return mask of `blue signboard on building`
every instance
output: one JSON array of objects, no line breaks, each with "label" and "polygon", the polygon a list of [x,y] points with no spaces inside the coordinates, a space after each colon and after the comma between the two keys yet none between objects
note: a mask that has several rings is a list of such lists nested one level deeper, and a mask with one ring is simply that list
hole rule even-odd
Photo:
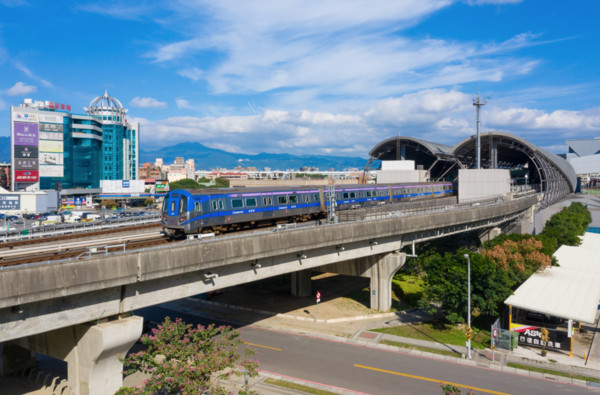
[{"label": "blue signboard on building", "polygon": [[125,188],[129,188],[130,186],[130,181],[128,180],[122,180],[122,187]]},{"label": "blue signboard on building", "polygon": [[0,196],[0,210],[19,210],[20,208],[20,195],[9,195],[3,194],[1,195]]}]

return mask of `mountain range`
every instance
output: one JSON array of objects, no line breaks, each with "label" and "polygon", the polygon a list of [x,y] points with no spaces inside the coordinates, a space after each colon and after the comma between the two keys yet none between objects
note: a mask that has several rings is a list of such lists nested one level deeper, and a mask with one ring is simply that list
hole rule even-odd
[{"label": "mountain range", "polygon": [[166,147],[154,151],[140,150],[140,163],[154,162],[156,158],[162,158],[165,164],[173,163],[176,157],[184,157],[185,160],[194,158],[196,169],[209,170],[219,168],[233,169],[238,166],[245,167],[254,167],[261,170],[267,167],[274,170],[299,169],[304,166],[318,168],[324,172],[332,168],[339,171],[350,168],[363,169],[368,160],[357,157],[348,157],[313,155],[301,155],[262,153],[254,155],[233,153],[222,150],[210,148],[198,143],[188,142]]},{"label": "mountain range", "polygon": [[[254,167],[260,170],[268,167],[274,170],[299,169],[304,166],[318,168],[322,171],[327,171],[332,168],[338,171],[351,168],[363,169],[368,160],[358,157],[350,157],[315,155],[301,155],[262,153],[254,155],[233,153],[222,150],[210,148],[195,142],[188,142],[161,148],[157,150],[140,150],[140,158],[139,163],[154,162],[156,158],[162,158],[165,164],[173,163],[176,157],[184,157],[184,159],[195,159],[195,168],[209,170],[219,168],[233,169],[238,166],[244,167]],[[10,136],[0,137],[0,162],[10,162]]]}]

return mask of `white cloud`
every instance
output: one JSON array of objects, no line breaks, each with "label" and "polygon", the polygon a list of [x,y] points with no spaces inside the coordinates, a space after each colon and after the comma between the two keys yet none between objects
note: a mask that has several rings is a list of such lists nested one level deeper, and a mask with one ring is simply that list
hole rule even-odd
[{"label": "white cloud", "polygon": [[204,73],[203,71],[195,67],[192,68],[184,69],[178,71],[178,74],[183,77],[191,79],[195,81],[199,80],[203,75]]},{"label": "white cloud", "polygon": [[163,102],[161,102],[153,98],[147,97],[138,97],[140,96],[133,98],[130,103],[133,107],[144,108],[165,108],[167,107],[167,103]]},{"label": "white cloud", "polygon": [[19,80],[14,86],[10,88],[5,91],[5,94],[9,96],[18,96],[27,95],[29,94],[37,91],[37,87],[29,85],[27,85]]},{"label": "white cloud", "polygon": [[589,113],[578,111],[557,110],[552,112],[546,112],[542,110],[526,108],[511,108],[507,109],[493,109],[486,117],[489,123],[497,127],[507,127],[534,130],[560,130],[577,132],[594,131],[600,131],[600,113],[593,111]]},{"label": "white cloud", "polygon": [[38,81],[43,85],[48,88],[52,88],[54,87],[52,83],[40,77],[35,74],[24,65],[23,64],[19,62],[15,62],[15,67],[21,71],[30,78],[34,79]]},{"label": "white cloud", "polygon": [[179,109],[193,109],[193,107],[187,100],[183,99],[176,99],[176,104]]}]

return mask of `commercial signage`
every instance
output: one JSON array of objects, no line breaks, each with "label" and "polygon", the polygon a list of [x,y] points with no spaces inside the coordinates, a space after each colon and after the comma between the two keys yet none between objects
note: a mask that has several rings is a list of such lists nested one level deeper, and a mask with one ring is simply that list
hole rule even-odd
[{"label": "commercial signage", "polygon": [[38,121],[37,113],[32,113],[20,111],[13,111],[13,121],[22,122],[24,122],[37,123]]},{"label": "commercial signage", "polygon": [[543,342],[541,339],[542,335],[541,331],[542,327],[523,325],[514,329],[518,334],[518,344],[541,348],[545,346],[545,348],[550,349],[563,350],[570,351],[570,341],[567,332],[563,331],[558,331],[554,329],[547,329],[549,333],[549,338],[547,342]]},{"label": "commercial signage", "polygon": [[63,141],[64,137],[63,138],[63,133],[59,133],[43,131],[42,132],[40,128],[39,136],[39,140],[46,140]]},{"label": "commercial signage", "polygon": [[129,180],[122,180],[122,188],[128,188],[130,187],[130,183]]},{"label": "commercial signage", "polygon": [[24,159],[16,158],[14,161],[15,169],[18,170],[37,170],[38,168],[38,159]]},{"label": "commercial signage", "polygon": [[164,193],[168,191],[168,185],[167,181],[156,181],[155,184],[155,193]]},{"label": "commercial signage", "polygon": [[39,176],[42,177],[64,177],[64,166],[42,165],[40,165],[39,170]]},{"label": "commercial signage", "polygon": [[20,208],[20,195],[9,195],[3,194],[1,195],[0,196],[0,210],[19,210]]},{"label": "commercial signage", "polygon": [[14,143],[15,145],[38,146],[38,125],[29,123],[18,122],[14,122],[13,127]]},{"label": "commercial signage", "polygon": [[42,165],[63,165],[64,154],[62,153],[48,152],[40,152],[39,155],[39,163]]},{"label": "commercial signage", "polygon": [[39,150],[45,152],[63,153],[63,142],[61,141],[39,140]]},{"label": "commercial signage", "polygon": [[15,145],[14,148],[14,155],[15,159],[22,158],[38,158],[38,147],[28,146],[21,146]]},{"label": "commercial signage", "polygon": [[64,110],[71,111],[71,107],[72,106],[59,103],[53,102],[49,102],[49,106],[47,106],[51,109]]},{"label": "commercial signage", "polygon": [[63,132],[63,125],[61,124],[52,124],[48,123],[44,124],[45,123],[40,123],[39,126],[39,130],[42,131],[48,131],[59,132]]},{"label": "commercial signage", "polygon": [[39,174],[37,170],[16,170],[14,171],[15,175],[15,182],[31,182],[31,183],[40,181],[39,180]]},{"label": "commercial signage", "polygon": [[39,122],[53,123],[58,124],[62,124],[63,122],[63,115],[52,113],[40,112],[39,115]]}]

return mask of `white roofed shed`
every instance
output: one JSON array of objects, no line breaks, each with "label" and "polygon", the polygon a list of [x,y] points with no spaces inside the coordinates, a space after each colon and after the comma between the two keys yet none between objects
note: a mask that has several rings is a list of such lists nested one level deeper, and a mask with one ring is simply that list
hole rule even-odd
[{"label": "white roofed shed", "polygon": [[538,312],[579,322],[594,323],[600,299],[600,234],[590,233],[584,233],[581,246],[561,246],[554,254],[560,266],[550,268],[535,273],[518,288],[505,302],[508,305],[531,311]]}]

